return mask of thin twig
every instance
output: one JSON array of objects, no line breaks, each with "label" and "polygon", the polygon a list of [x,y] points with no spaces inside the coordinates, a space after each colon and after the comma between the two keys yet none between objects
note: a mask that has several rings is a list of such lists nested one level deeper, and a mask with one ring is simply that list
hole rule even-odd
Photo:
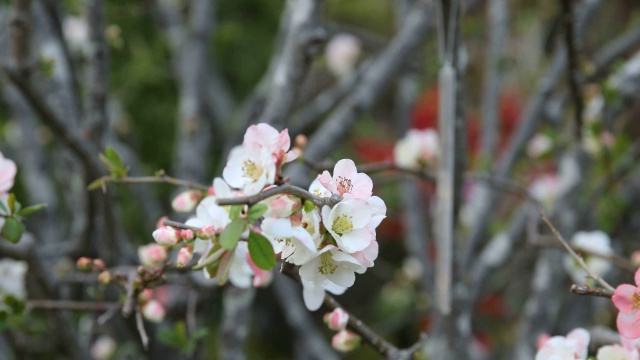
[{"label": "thin twig", "polygon": [[288,184],[284,184],[251,196],[246,197],[242,197],[221,199],[217,199],[217,204],[221,206],[230,205],[240,205],[245,204],[250,206],[255,204],[272,196],[280,194],[288,194],[300,197],[301,199],[310,201],[317,207],[321,209],[324,206],[332,207],[342,200],[339,195],[335,194],[330,197],[318,197],[299,187]]},{"label": "thin twig", "polygon": [[540,208],[540,215],[542,219],[552,232],[556,238],[565,248],[569,253],[587,273],[589,277],[590,277],[607,289],[612,291],[615,289],[599,276],[593,274],[582,258],[580,257],[566,241],[559,232],[553,225],[547,217],[544,211]]},{"label": "thin twig", "polygon": [[30,311],[34,309],[57,310],[91,311],[95,311],[99,312],[106,311],[108,312],[114,309],[117,309],[122,305],[117,302],[88,302],[64,300],[45,300],[35,299],[33,300],[27,300],[26,307],[27,311]]},{"label": "thin twig", "polygon": [[204,191],[208,191],[209,187],[208,186],[171,177],[167,175],[162,174],[157,176],[124,177],[120,177],[104,176],[100,178],[104,183],[129,184],[161,183],[171,184],[172,185],[191,189]]},{"label": "thin twig", "polygon": [[571,287],[571,292],[575,294],[582,295],[601,297],[610,298],[613,296],[614,292],[613,290],[598,288],[591,287],[585,284],[577,285],[579,284],[573,284]]},{"label": "thin twig", "polygon": [[144,323],[140,307],[138,305],[135,310],[135,317],[137,329],[139,333],[143,347],[145,351],[149,349],[148,348],[149,339],[144,326]]}]

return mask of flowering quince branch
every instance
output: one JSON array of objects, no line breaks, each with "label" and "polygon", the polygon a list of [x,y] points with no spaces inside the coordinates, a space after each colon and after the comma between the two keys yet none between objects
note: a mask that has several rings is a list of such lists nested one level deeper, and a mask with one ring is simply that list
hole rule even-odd
[{"label": "flowering quince branch", "polygon": [[575,294],[582,295],[610,298],[614,295],[614,291],[606,289],[598,288],[591,287],[585,284],[573,284],[571,287],[571,292]]},{"label": "flowering quince branch", "polygon": [[181,187],[183,187],[195,190],[208,191],[209,187],[204,185],[191,182],[168,176],[161,171],[159,175],[155,176],[148,176],[132,177],[128,176],[124,177],[116,177],[109,175],[101,177],[93,182],[96,184],[106,184],[110,183],[121,184],[134,184],[157,183],[165,183]]},{"label": "flowering quince branch", "polygon": [[128,278],[128,283],[126,287],[127,291],[127,295],[122,310],[122,315],[126,318],[130,317],[133,311],[138,305],[138,297],[142,291],[146,288],[148,284],[157,282],[157,281],[162,279],[165,271],[172,266],[172,262],[168,262],[156,269],[148,276],[142,276],[144,269],[138,268],[137,273],[131,272]]},{"label": "flowering quince branch", "polygon": [[99,312],[108,311],[115,309],[120,308],[122,304],[117,302],[88,302],[80,301],[58,300],[46,300],[35,299],[27,301],[26,306],[27,311],[34,309],[59,310],[93,311]]},{"label": "flowering quince branch", "polygon": [[[325,294],[323,302],[324,306],[330,310],[341,309],[348,315],[348,325],[353,331],[359,335],[378,352],[387,359],[410,359],[412,354],[418,350],[426,343],[427,339],[426,334],[422,333],[419,340],[407,349],[400,349],[390,343],[368,326],[364,322],[348,311],[330,294]],[[295,281],[301,284],[302,280],[297,270],[297,266],[289,263],[282,262],[281,272]]]},{"label": "flowering quince branch", "polygon": [[582,257],[578,255],[562,236],[559,232],[553,225],[545,214],[544,210],[540,209],[540,215],[542,219],[552,232],[556,238],[583,269],[587,272],[588,276],[592,278],[601,285],[608,290],[614,291],[614,288],[599,276],[593,274],[582,258]]},{"label": "flowering quince branch", "polygon": [[251,206],[270,197],[281,194],[286,194],[296,196],[311,202],[320,209],[325,206],[333,207],[343,199],[339,195],[335,194],[329,197],[318,197],[299,187],[288,184],[284,184],[279,186],[269,189],[255,195],[246,197],[224,198],[217,199],[217,204],[221,206],[232,205],[240,205],[245,204]]}]

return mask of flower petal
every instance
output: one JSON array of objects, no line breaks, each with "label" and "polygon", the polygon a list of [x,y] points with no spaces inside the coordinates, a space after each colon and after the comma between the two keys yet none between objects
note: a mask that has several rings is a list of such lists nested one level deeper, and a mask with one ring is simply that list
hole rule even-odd
[{"label": "flower petal", "polygon": [[628,338],[635,339],[640,338],[640,326],[634,325],[635,318],[635,314],[631,314],[622,312],[619,312],[616,322],[619,333],[623,336]]},{"label": "flower petal", "polygon": [[373,235],[369,230],[365,228],[366,229],[356,229],[351,231],[344,234],[340,237],[336,238],[336,241],[341,249],[348,253],[352,253],[363,250],[369,246],[374,239]]},{"label": "flower petal", "polygon": [[617,287],[612,298],[614,304],[619,311],[626,313],[631,313],[636,311],[633,308],[634,304],[631,300],[638,288],[628,284],[622,284]]},{"label": "flower petal", "polygon": [[308,281],[304,279],[301,279],[303,287],[303,297],[305,305],[308,310],[313,311],[319,309],[322,304],[324,300],[325,291],[323,287],[319,285],[312,281]]}]

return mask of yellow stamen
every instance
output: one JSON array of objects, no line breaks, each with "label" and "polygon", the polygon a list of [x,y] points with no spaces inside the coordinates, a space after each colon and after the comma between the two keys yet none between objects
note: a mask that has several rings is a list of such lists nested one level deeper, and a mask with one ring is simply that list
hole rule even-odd
[{"label": "yellow stamen", "polygon": [[262,174],[263,170],[262,168],[255,164],[255,162],[249,159],[246,159],[243,164],[242,171],[243,175],[248,177],[255,181],[259,179]]},{"label": "yellow stamen", "polygon": [[320,265],[318,268],[319,273],[323,274],[324,275],[330,274],[334,274],[337,268],[337,266],[333,260],[330,252],[328,251],[326,252],[321,254],[320,257]]},{"label": "yellow stamen", "polygon": [[352,220],[351,222],[352,217],[344,214],[339,216],[334,221],[332,225],[332,230],[337,234],[341,236],[345,233],[350,232],[353,228]]}]

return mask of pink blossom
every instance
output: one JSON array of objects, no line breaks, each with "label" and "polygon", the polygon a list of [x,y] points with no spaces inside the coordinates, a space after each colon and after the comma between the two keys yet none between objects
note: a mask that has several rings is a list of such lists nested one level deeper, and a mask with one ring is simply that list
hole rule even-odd
[{"label": "pink blossom", "polygon": [[182,213],[190,212],[194,210],[197,205],[203,197],[202,193],[198,191],[193,190],[189,190],[181,193],[174,198],[172,202],[172,207],[174,211]]},{"label": "pink blossom", "polygon": [[117,345],[115,341],[111,337],[102,335],[91,345],[90,352],[92,357],[97,360],[107,360],[111,358],[116,351]]},{"label": "pink blossom", "polygon": [[260,148],[266,148],[276,161],[276,166],[280,166],[282,163],[290,161],[294,159],[294,154],[288,155],[286,154],[290,147],[290,139],[287,128],[279,132],[269,124],[261,123],[259,124],[250,126],[247,130],[244,137],[243,146],[246,147],[256,146]]},{"label": "pink blossom", "polygon": [[142,313],[145,319],[155,323],[159,323],[163,321],[167,312],[161,303],[155,300],[150,300],[145,304],[143,305],[142,309]]},{"label": "pink blossom", "polygon": [[323,319],[329,328],[330,329],[336,331],[340,331],[345,329],[347,325],[349,317],[349,314],[341,308],[336,308],[331,312],[325,314]]},{"label": "pink blossom", "polygon": [[299,210],[301,206],[301,199],[293,195],[285,194],[273,196],[261,202],[269,207],[268,208],[264,215],[265,218],[286,218],[291,216],[295,211]]},{"label": "pink blossom", "polygon": [[338,76],[343,76],[349,73],[355,66],[361,51],[361,43],[358,38],[350,34],[342,33],[343,34],[338,34],[331,38],[326,47],[325,54],[329,70]]},{"label": "pink blossom", "polygon": [[168,226],[156,229],[152,234],[155,241],[160,245],[169,247],[177,244],[180,240],[180,231]]},{"label": "pink blossom", "polygon": [[440,148],[438,133],[433,129],[418,130],[416,129],[411,129],[407,132],[406,136],[397,142],[394,148],[394,161],[399,167],[411,169],[419,169],[426,165],[434,165],[440,154]]},{"label": "pink blossom", "polygon": [[640,290],[637,285],[640,285],[640,269],[638,269],[635,274],[635,280],[636,286],[625,284],[619,285],[616,289],[612,298],[614,304],[619,311],[617,319],[617,324],[618,330],[622,336],[631,339],[636,339],[640,338]]},{"label": "pink blossom", "polygon": [[166,248],[157,244],[152,243],[138,248],[138,254],[142,265],[150,267],[154,267],[160,265],[168,256],[168,252]]},{"label": "pink blossom", "polygon": [[596,360],[640,360],[640,353],[638,349],[638,345],[636,340],[632,340],[621,336],[621,340],[622,346],[616,344],[604,346],[599,349],[596,355]]},{"label": "pink blossom", "polygon": [[13,187],[17,171],[17,167],[14,161],[7,159],[3,157],[2,153],[0,153],[0,195],[7,193]]},{"label": "pink blossom", "polygon": [[348,330],[342,330],[333,336],[332,341],[332,347],[337,350],[341,352],[348,352],[353,350],[360,346],[361,338],[356,334]]},{"label": "pink blossom", "polygon": [[370,177],[364,173],[358,173],[354,162],[349,159],[342,159],[336,163],[332,177],[327,170],[320,175],[319,174],[318,179],[322,185],[332,193],[340,196],[345,199],[357,198],[358,199],[368,199],[372,194],[373,183]]},{"label": "pink blossom", "polygon": [[100,273],[98,277],[98,282],[104,285],[108,285],[111,282],[112,278],[111,274],[109,271],[105,270]]},{"label": "pink blossom", "polygon": [[577,328],[568,333],[566,337],[562,336],[554,336],[549,338],[545,341],[539,339],[538,344],[540,347],[536,355],[535,360],[558,359],[566,359],[587,360],[588,348],[590,340],[590,335],[585,329]]}]

